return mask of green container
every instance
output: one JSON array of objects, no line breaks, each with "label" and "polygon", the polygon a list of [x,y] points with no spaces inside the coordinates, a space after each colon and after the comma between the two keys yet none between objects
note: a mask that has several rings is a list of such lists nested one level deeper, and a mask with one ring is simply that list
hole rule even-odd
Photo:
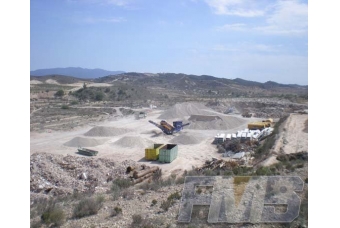
[{"label": "green container", "polygon": [[163,144],[153,144],[155,145],[151,148],[146,148],[145,151],[145,159],[148,160],[158,160],[159,156],[159,149],[163,146],[165,145]]},{"label": "green container", "polygon": [[167,144],[165,145],[159,149],[159,161],[163,163],[170,163],[177,158],[178,152],[178,148],[177,144]]}]

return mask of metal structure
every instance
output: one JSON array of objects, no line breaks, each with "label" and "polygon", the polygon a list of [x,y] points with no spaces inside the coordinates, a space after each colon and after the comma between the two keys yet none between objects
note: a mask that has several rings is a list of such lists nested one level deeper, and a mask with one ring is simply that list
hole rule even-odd
[{"label": "metal structure", "polygon": [[150,120],[149,121],[149,122],[157,127],[162,130],[165,134],[169,135],[173,135],[172,134],[180,131],[183,130],[183,127],[189,125],[190,123],[183,124],[182,121],[174,121],[172,125],[168,123],[164,120],[161,121],[160,124],[158,124]]}]

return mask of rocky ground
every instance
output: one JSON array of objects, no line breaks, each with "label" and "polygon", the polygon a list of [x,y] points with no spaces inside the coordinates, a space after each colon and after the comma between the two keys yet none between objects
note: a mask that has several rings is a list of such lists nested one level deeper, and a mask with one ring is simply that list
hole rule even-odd
[{"label": "rocky ground", "polygon": [[[109,160],[105,161],[101,159],[95,163],[91,158],[80,159],[76,157],[68,156],[63,159],[58,156],[47,154],[37,154],[31,161],[32,172],[35,179],[40,180],[40,186],[35,181],[31,182],[31,227],[48,227],[48,225],[41,222],[41,214],[46,208],[48,198],[53,199],[56,204],[63,212],[63,216],[59,221],[61,227],[182,227],[225,227],[225,224],[211,224],[207,223],[207,216],[208,206],[194,207],[191,223],[187,224],[177,222],[179,209],[180,197],[183,190],[183,182],[184,180],[182,175],[173,175],[161,182],[151,180],[128,187],[123,187],[118,190],[112,187],[116,182],[107,178],[107,173],[116,171],[115,177],[126,178],[127,176],[125,167],[135,163],[127,161],[121,164],[115,164]],[[308,194],[308,183],[307,174],[308,164],[307,160],[296,160],[295,168],[288,167],[286,163],[281,162],[282,166],[273,166],[271,170],[275,169],[281,176],[299,176],[306,182],[304,188],[303,192],[298,194],[302,201],[300,216],[289,227],[307,227],[307,217],[306,206]],[[79,218],[74,217],[75,212],[79,203],[88,197],[96,200],[102,199],[97,213]],[[287,227],[287,224],[235,224],[227,227],[270,227],[274,228],[279,227]],[[68,167],[78,167],[79,172],[73,172],[67,169],[64,172],[58,171],[60,163],[65,164],[67,161]],[[98,180],[98,186],[93,189],[95,191],[81,191],[86,189],[86,182],[90,183],[97,178]],[[196,168],[202,172],[194,171],[187,172],[187,175],[203,175],[209,168],[202,169],[198,167]],[[57,191],[58,187],[58,183],[63,186],[63,191]],[[52,166],[50,169],[38,164],[48,164]],[[71,192],[72,186],[76,186],[77,191]],[[83,172],[88,174],[86,179],[82,176]],[[47,191],[52,185],[55,186],[52,190]],[[217,171],[225,168],[218,168],[214,171]],[[88,167],[86,170],[82,166]],[[171,202],[167,206],[166,202]]]},{"label": "rocky ground", "polygon": [[[207,107],[193,105],[165,110],[148,110],[146,119],[138,120],[134,118],[135,109],[108,106],[103,103],[92,104],[88,106],[76,104],[72,107],[61,109],[62,103],[45,105],[33,105],[31,112],[30,198],[31,204],[31,227],[50,227],[54,224],[63,227],[225,227],[225,224],[212,225],[207,223],[207,208],[194,208],[191,224],[182,224],[177,222],[180,198],[183,189],[184,171],[192,175],[197,175],[191,168],[204,166],[205,161],[216,157],[222,159],[215,145],[212,144],[214,136],[226,127],[225,133],[233,133],[246,127],[248,123],[265,117],[278,118],[300,110],[306,110],[308,105],[294,103],[284,100],[234,98],[236,99],[223,100],[218,104],[211,104]],[[289,157],[285,160],[279,161],[275,158],[280,154],[289,154],[308,150],[308,128],[307,115],[295,115],[281,127],[275,144],[268,155],[269,162],[250,169],[249,167],[225,170],[223,174],[207,169],[201,175],[272,175],[299,176],[306,182],[303,193],[299,194],[303,202],[299,216],[289,227],[307,227],[308,212],[306,208],[308,204],[308,161]],[[191,118],[192,126],[173,136],[164,135],[160,130],[148,123],[148,119],[158,121],[162,114],[171,121],[179,114],[186,122],[194,115],[218,116],[218,120],[202,120]],[[177,143],[180,148],[178,158],[170,164],[161,164],[144,160],[144,149],[148,144],[159,143]],[[132,186],[126,186],[124,180],[130,180],[131,173],[126,172],[128,167],[133,167],[137,170],[145,169],[145,166],[160,167],[163,172],[163,179],[153,178]],[[76,154],[76,147],[85,142],[92,148],[100,151],[97,157],[87,157]],[[229,227],[287,227],[288,224],[234,224]],[[248,111],[262,118],[242,118],[238,113]],[[95,211],[92,215],[84,216],[74,215],[86,209]],[[224,114],[229,107],[235,107],[234,113]]]}]

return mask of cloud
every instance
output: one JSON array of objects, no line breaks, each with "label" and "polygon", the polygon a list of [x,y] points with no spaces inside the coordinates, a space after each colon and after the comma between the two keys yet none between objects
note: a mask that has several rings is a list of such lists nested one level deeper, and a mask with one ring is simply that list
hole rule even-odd
[{"label": "cloud", "polygon": [[83,20],[85,21],[83,22],[92,24],[99,23],[118,23],[126,21],[125,19],[121,17],[117,18],[97,18],[89,17]]},{"label": "cloud", "polygon": [[217,27],[217,30],[222,31],[227,31],[231,30],[238,31],[242,31],[246,30],[246,24],[240,23],[235,23],[233,24],[226,24],[222,26]]},{"label": "cloud", "polygon": [[[268,5],[267,9],[267,13],[264,17],[264,20],[257,25],[248,25],[241,23],[227,24],[217,27],[217,31],[240,31],[255,32],[267,35],[282,35],[287,36],[306,35],[308,31],[308,6],[306,3],[302,3],[298,0],[279,0],[274,4]],[[235,3],[242,0],[235,0]],[[227,2],[225,0],[220,2]]]},{"label": "cloud", "polygon": [[288,0],[284,1],[280,0],[275,4],[273,13],[267,17],[265,26],[259,26],[254,28],[255,30],[263,32],[268,34],[287,35],[296,35],[307,34],[308,28],[308,5],[305,3],[301,3],[297,0]]},{"label": "cloud", "polygon": [[253,3],[257,1],[245,0],[205,0],[205,1],[212,9],[215,14],[222,15],[231,15],[243,17],[255,17],[262,16],[266,13],[264,9],[259,7],[260,6]]},{"label": "cloud", "polygon": [[257,44],[245,42],[242,42],[231,45],[226,45],[218,44],[213,46],[212,49],[213,51],[224,52],[234,52],[253,53],[277,53],[281,51],[281,45],[273,45],[261,44]]},{"label": "cloud", "polygon": [[277,47],[272,46],[263,44],[255,44],[257,45],[253,45],[252,49],[260,52],[272,52],[277,50]]}]

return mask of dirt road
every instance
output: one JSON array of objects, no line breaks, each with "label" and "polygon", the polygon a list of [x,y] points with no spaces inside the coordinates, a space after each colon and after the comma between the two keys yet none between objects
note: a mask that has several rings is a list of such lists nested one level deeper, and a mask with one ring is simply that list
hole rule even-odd
[{"label": "dirt road", "polygon": [[[276,154],[284,153],[285,154],[298,153],[296,152],[307,151],[308,153],[308,133],[304,131],[305,127],[305,123],[308,118],[308,114],[296,114],[294,113],[289,116],[282,128],[282,132],[280,132],[279,137],[275,144],[272,151]],[[268,166],[277,163],[276,155],[273,155],[266,160],[260,164],[266,166]]]}]

